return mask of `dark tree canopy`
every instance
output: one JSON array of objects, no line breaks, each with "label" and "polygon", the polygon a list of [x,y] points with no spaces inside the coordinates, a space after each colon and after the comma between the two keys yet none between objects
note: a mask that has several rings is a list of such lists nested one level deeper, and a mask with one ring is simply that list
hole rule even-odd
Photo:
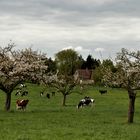
[{"label": "dark tree canopy", "polygon": [[89,55],[88,56],[86,60],[87,61],[84,61],[81,67],[82,69],[86,69],[86,68],[90,69],[94,69],[100,65],[100,60],[97,60],[91,57],[93,56]]},{"label": "dark tree canopy", "polygon": [[56,62],[54,61],[50,58],[45,60],[45,65],[48,66],[47,72],[54,73],[56,73],[57,67],[56,66]]}]

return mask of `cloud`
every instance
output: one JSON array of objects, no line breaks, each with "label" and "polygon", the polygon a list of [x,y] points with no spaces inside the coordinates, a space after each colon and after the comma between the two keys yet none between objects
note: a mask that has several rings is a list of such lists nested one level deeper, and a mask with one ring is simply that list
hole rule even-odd
[{"label": "cloud", "polygon": [[73,46],[69,46],[62,49],[63,50],[72,49],[78,52],[83,53],[83,52],[88,53],[90,52],[90,49],[83,48],[82,46],[78,46],[74,47]]},{"label": "cloud", "polygon": [[105,51],[104,48],[97,48],[96,47],[95,52],[101,52]]},{"label": "cloud", "polygon": [[80,20],[84,21],[84,20],[88,21],[88,19],[95,19],[96,17],[107,16],[105,17],[117,15],[135,16],[139,16],[140,10],[139,8],[140,2],[139,0],[88,0],[72,0],[68,1],[64,0],[51,0],[53,1],[47,0],[26,0],[22,1],[16,0],[1,0],[0,3],[0,14],[1,16],[5,16],[9,15],[13,17],[17,16],[29,20],[33,19],[38,21],[39,20],[44,20],[51,23],[57,23],[62,24],[62,20],[64,22],[69,22],[73,23],[78,22],[80,25]]},{"label": "cloud", "polygon": [[110,54],[115,54],[115,52],[119,51],[122,47],[129,48],[139,49],[140,31],[140,7],[139,9],[140,1],[138,0],[75,0],[68,1],[64,0],[26,0],[22,1],[16,0],[1,0],[0,3],[0,40],[0,46],[4,42],[8,42],[10,39],[17,43],[19,47],[29,47],[32,43],[35,49],[40,49],[47,52],[49,56],[51,56],[64,48],[70,48],[75,50],[81,54],[85,57],[90,53],[94,55],[94,57],[98,57],[99,51],[104,51],[103,56],[107,57],[109,53]]},{"label": "cloud", "polygon": [[91,50],[86,48],[83,48],[82,46],[78,46],[74,48],[75,50],[76,51],[82,53],[90,53]]},{"label": "cloud", "polygon": [[74,49],[73,46],[70,46],[62,48],[62,50]]}]

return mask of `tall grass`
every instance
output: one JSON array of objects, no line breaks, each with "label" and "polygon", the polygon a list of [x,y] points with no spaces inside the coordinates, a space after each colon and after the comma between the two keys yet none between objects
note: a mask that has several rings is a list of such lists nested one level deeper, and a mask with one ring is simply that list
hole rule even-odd
[{"label": "tall grass", "polygon": [[[140,131],[140,107],[139,96],[136,100],[136,109],[134,121],[131,125],[127,124],[128,97],[126,90],[120,89],[108,89],[108,94],[100,95],[98,91],[99,87],[90,87],[85,89],[83,93],[75,92],[68,96],[66,101],[67,107],[61,107],[62,95],[59,93],[49,99],[45,97],[40,97],[39,94],[41,87],[34,85],[28,85],[29,94],[26,98],[30,100],[26,111],[17,111],[15,107],[15,103],[17,99],[21,99],[21,96],[15,96],[13,92],[12,96],[11,111],[7,112],[3,111],[5,97],[4,93],[0,92],[0,140],[139,140],[140,136],[139,129]],[[77,110],[76,106],[80,99],[87,95],[95,99],[95,105],[92,107],[85,107]]]}]

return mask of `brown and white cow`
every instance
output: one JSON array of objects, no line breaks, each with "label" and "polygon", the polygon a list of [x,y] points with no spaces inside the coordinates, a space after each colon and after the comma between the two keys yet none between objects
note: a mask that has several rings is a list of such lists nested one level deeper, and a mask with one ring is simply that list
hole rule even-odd
[{"label": "brown and white cow", "polygon": [[29,101],[27,98],[27,100],[23,99],[21,100],[17,100],[16,103],[16,108],[19,109],[25,110],[27,105]]}]

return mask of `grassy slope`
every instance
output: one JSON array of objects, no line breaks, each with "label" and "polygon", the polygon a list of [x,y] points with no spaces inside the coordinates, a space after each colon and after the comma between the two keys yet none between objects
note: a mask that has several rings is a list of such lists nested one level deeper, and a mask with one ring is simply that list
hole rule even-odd
[{"label": "grassy slope", "polygon": [[[0,140],[72,140],[132,140],[139,140],[140,134],[139,132],[140,128],[140,109],[139,96],[136,100],[136,110],[135,115],[134,124],[128,125],[127,122],[128,98],[126,90],[116,89],[109,89],[109,93],[105,95],[101,95],[97,92],[99,88],[89,88],[84,91],[84,95],[78,94],[71,94],[67,99],[67,106],[62,108],[61,103],[62,98],[61,94],[57,94],[56,96],[51,98],[50,100],[46,98],[41,98],[39,95],[40,88],[34,85],[29,87],[29,96],[23,98],[28,98],[30,101],[25,112],[20,111],[16,111],[15,106],[16,99],[22,97],[15,97],[13,92],[12,99],[11,112],[7,112],[3,111],[4,102],[5,96],[1,91],[0,98]],[[88,95],[96,99],[95,106],[91,107],[87,107],[77,110],[76,106],[79,100],[86,95]]]}]

